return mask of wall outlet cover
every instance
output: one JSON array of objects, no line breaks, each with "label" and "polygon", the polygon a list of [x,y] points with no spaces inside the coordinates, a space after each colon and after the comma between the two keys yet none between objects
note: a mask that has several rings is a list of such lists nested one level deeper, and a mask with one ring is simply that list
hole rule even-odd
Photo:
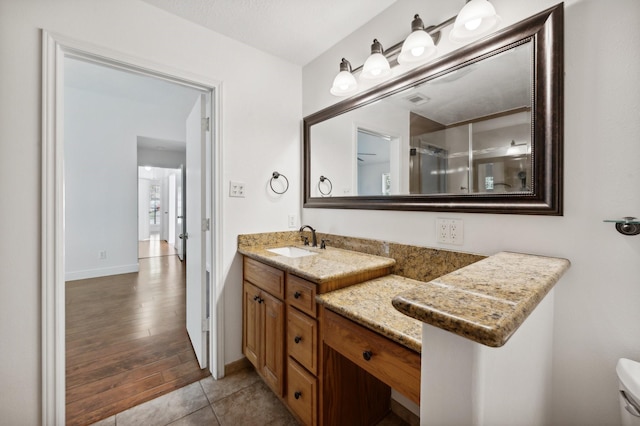
[{"label": "wall outlet cover", "polygon": [[458,219],[436,218],[436,240],[438,243],[459,245],[463,244],[464,231],[462,219]]},{"label": "wall outlet cover", "polygon": [[230,197],[245,197],[245,183],[236,181],[230,181],[229,194]]}]

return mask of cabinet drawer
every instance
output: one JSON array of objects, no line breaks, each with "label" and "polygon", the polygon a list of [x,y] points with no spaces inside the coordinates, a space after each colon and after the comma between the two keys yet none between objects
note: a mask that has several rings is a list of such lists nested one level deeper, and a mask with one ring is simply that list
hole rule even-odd
[{"label": "cabinet drawer", "polygon": [[244,279],[248,281],[282,300],[284,297],[284,272],[280,270],[254,260],[250,258],[244,257]]},{"label": "cabinet drawer", "polygon": [[293,308],[289,306],[287,309],[287,342],[288,354],[309,370],[312,374],[317,374],[317,341],[318,337],[317,326],[317,320],[313,319]]},{"label": "cabinet drawer", "polygon": [[288,360],[287,373],[288,386],[287,387],[287,403],[305,425],[316,425],[317,383],[317,379],[307,372],[290,357]]},{"label": "cabinet drawer", "polygon": [[288,303],[309,315],[315,318],[316,316],[316,303],[315,299],[316,293],[316,284],[310,282],[293,275],[288,275],[287,280],[286,299]]},{"label": "cabinet drawer", "polygon": [[420,355],[366,328],[327,309],[323,309],[323,321],[322,330],[324,343],[331,347],[375,377],[387,384],[417,404],[420,404]]}]

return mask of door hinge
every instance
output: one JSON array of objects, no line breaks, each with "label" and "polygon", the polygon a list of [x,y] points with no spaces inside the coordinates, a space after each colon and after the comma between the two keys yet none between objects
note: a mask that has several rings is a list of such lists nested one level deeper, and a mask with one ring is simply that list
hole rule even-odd
[{"label": "door hinge", "polygon": [[205,218],[207,219],[202,219],[202,230],[203,232],[211,230],[210,229],[210,218]]},{"label": "door hinge", "polygon": [[209,330],[209,318],[207,318],[202,320],[202,331],[204,332],[208,332]]},{"label": "door hinge", "polygon": [[202,128],[206,131],[210,131],[210,117],[204,117],[206,118],[202,118]]}]

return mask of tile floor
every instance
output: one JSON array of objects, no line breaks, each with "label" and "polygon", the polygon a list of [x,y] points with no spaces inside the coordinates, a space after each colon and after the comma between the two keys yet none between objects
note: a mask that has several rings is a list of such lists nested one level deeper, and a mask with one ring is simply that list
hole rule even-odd
[{"label": "tile floor", "polygon": [[[152,426],[182,426],[199,425],[224,426],[231,425],[256,426],[260,425],[297,426],[297,422],[281,402],[263,382],[254,370],[246,369],[217,381],[209,377],[177,390],[117,414],[94,424],[94,426]],[[378,426],[400,426],[406,424],[394,415],[390,415]]]}]

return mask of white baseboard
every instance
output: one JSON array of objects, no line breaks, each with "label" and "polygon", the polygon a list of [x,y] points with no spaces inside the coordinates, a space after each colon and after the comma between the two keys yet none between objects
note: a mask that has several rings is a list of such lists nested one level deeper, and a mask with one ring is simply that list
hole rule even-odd
[{"label": "white baseboard", "polygon": [[137,262],[136,264],[115,266],[111,267],[68,272],[65,273],[65,281],[69,281],[92,278],[121,274],[139,272],[139,265]]}]

